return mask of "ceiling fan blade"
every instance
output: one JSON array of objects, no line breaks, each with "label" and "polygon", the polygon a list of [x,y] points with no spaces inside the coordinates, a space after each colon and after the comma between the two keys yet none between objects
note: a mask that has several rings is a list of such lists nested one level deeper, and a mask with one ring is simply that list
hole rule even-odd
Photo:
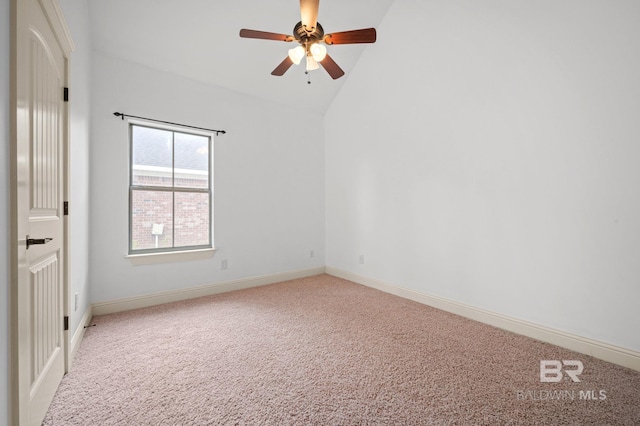
[{"label": "ceiling fan blade", "polygon": [[327,54],[324,59],[320,62],[323,67],[334,80],[342,77],[345,73],[335,61]]},{"label": "ceiling fan blade", "polygon": [[240,37],[247,38],[260,39],[281,41],[290,42],[295,40],[294,36],[282,34],[262,31],[247,29],[241,29],[239,33]]},{"label": "ceiling fan blade", "polygon": [[293,65],[293,61],[287,56],[271,73],[272,75],[277,76],[281,76]]},{"label": "ceiling fan blade", "polygon": [[311,30],[316,27],[317,23],[318,12],[319,6],[319,0],[300,0],[301,23],[307,27],[307,30]]},{"label": "ceiling fan blade", "polygon": [[353,30],[333,33],[325,35],[324,40],[325,43],[330,45],[335,44],[345,44],[368,43],[375,43],[377,34],[375,28],[367,28],[365,29]]}]

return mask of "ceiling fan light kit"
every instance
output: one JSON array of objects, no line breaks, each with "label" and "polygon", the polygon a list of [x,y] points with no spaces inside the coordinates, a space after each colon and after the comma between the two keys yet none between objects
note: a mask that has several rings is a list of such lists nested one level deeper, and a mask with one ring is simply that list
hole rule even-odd
[{"label": "ceiling fan light kit", "polygon": [[318,69],[319,69],[319,65],[317,61],[311,56],[307,56],[306,59],[306,71],[312,71]]},{"label": "ceiling fan light kit", "polygon": [[297,47],[290,49],[288,55],[295,65],[298,65],[306,54],[304,48],[301,46],[297,46]]},{"label": "ceiling fan light kit", "polygon": [[319,68],[319,63],[333,79],[341,78],[345,73],[334,60],[328,55],[326,45],[366,43],[375,43],[377,35],[375,28],[370,28],[333,33],[325,35],[323,28],[317,20],[319,4],[319,0],[300,0],[301,21],[296,24],[293,30],[293,35],[289,35],[246,29],[240,29],[240,37],[289,42],[297,41],[300,45],[288,51],[288,56],[270,73],[275,76],[282,76],[293,64],[298,65],[306,56],[306,73]]},{"label": "ceiling fan light kit", "polygon": [[320,62],[325,59],[325,58],[327,54],[327,50],[325,46],[321,44],[317,43],[315,43],[310,46],[309,50],[313,59],[319,62]]}]

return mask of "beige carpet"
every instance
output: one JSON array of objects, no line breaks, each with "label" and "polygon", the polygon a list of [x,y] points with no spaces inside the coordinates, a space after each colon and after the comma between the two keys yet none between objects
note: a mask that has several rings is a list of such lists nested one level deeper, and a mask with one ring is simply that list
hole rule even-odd
[{"label": "beige carpet", "polygon": [[[64,378],[45,419],[44,425],[103,425],[318,424],[397,424],[401,425],[442,424],[549,424],[640,425],[640,373],[583,355],[491,327],[330,276],[324,275],[97,318],[93,320],[98,326],[88,329],[70,373]],[[575,383],[566,375],[561,383],[540,383],[540,360],[580,360],[585,367]]]}]

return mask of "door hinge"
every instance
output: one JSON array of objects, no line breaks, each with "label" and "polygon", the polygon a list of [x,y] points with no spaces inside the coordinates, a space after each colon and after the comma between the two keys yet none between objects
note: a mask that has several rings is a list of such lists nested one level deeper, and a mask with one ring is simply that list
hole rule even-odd
[{"label": "door hinge", "polygon": [[69,214],[69,203],[68,201],[64,201],[63,206],[63,212],[64,216],[68,216]]},{"label": "door hinge", "polygon": [[63,92],[63,98],[64,102],[68,102],[69,100],[69,89],[68,87],[64,87]]},{"label": "door hinge", "polygon": [[68,316],[64,316],[64,331],[68,331],[69,329],[69,318]]}]

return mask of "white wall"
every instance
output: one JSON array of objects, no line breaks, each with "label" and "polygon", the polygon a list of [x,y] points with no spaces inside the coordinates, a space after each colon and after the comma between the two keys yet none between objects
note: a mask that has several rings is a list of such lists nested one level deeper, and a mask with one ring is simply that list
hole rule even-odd
[{"label": "white wall", "polygon": [[9,94],[10,30],[10,0],[0,0],[0,140],[4,141],[0,145],[0,272],[0,322],[0,424],[9,424],[8,404],[9,386],[9,324],[9,252],[8,248],[9,238],[9,153]]},{"label": "white wall", "polygon": [[[99,302],[238,279],[322,266],[324,262],[324,159],[322,116],[282,108],[277,105],[95,53],[92,78],[91,169],[91,233],[90,276],[92,302]],[[226,130],[228,134],[217,137],[214,142],[214,212],[216,253],[212,259],[158,265],[134,266],[126,259],[128,228],[128,138],[126,122],[112,116],[115,111],[203,127]],[[228,260],[228,270],[220,269],[222,259]],[[310,257],[310,250],[315,250],[315,258]]]},{"label": "white wall", "polygon": [[[70,330],[72,334],[79,326],[83,315],[89,306],[89,154],[90,141],[89,134],[90,110],[90,99],[91,49],[87,0],[59,0],[76,48],[72,54],[69,74],[70,92],[69,108],[70,112],[70,188],[69,192],[70,212],[69,220],[70,232],[70,269],[69,273],[70,287]],[[78,306],[75,310],[74,296],[78,293]]]},{"label": "white wall", "polygon": [[639,351],[640,243],[640,142],[640,2],[628,1],[561,1],[545,2],[397,0],[379,28],[378,42],[366,50],[325,117],[326,157],[327,265],[353,273]]}]

